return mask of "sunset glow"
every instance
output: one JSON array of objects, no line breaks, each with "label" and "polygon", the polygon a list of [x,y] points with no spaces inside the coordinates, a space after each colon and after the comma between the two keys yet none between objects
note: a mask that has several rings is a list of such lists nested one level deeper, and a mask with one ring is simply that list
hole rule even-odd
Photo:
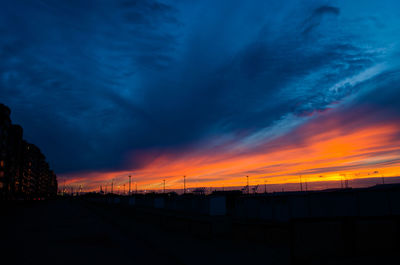
[{"label": "sunset glow", "polygon": [[0,50],[5,51],[0,64],[0,102],[12,109],[11,116],[13,123],[23,125],[23,138],[38,146],[63,185],[75,190],[96,191],[113,183],[122,190],[130,174],[140,190],[161,190],[164,178],[168,189],[182,189],[185,175],[188,187],[242,188],[248,175],[251,185],[268,185],[270,190],[298,190],[302,181],[310,189],[338,188],[348,181],[353,187],[395,181],[399,175],[400,143],[400,37],[399,1],[387,0],[378,1],[367,0],[361,5],[351,1],[248,1],[228,2],[202,1],[192,5],[182,1],[136,1],[114,0],[91,5],[81,1],[68,2],[50,1],[11,3],[2,12],[3,25],[11,25],[2,31]]},{"label": "sunset glow", "polygon": [[[68,176],[67,185],[82,185],[88,190],[97,190],[101,184],[104,187],[113,181],[115,185],[127,184],[129,174],[141,190],[162,190],[162,180],[166,179],[168,189],[182,189],[183,175],[187,176],[188,187],[242,187],[246,185],[246,174],[251,178],[251,185],[298,183],[301,175],[303,182],[308,182],[310,188],[327,188],[332,186],[320,184],[321,182],[348,181],[373,178],[392,177],[398,176],[400,171],[400,142],[394,141],[400,132],[400,125],[396,122],[384,122],[379,124],[367,125],[357,128],[349,126],[345,127],[329,113],[325,113],[285,135],[260,144],[255,148],[248,149],[224,145],[187,150],[181,153],[166,152],[156,155],[144,152],[143,156],[154,157],[142,167],[128,171],[104,172],[83,172]],[[313,182],[320,183],[313,186]]]}]

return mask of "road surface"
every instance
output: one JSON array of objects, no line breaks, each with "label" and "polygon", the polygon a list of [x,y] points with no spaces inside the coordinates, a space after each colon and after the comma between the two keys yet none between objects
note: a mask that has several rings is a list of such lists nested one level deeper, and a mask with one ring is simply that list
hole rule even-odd
[{"label": "road surface", "polygon": [[285,248],[273,248],[260,244],[217,239],[200,239],[187,235],[164,231],[160,228],[153,225],[137,222],[127,215],[117,209],[101,208],[82,201],[59,200],[59,201],[22,202],[13,205],[3,206],[1,220],[1,259],[7,258],[8,262],[3,264],[110,264],[186,264],[190,265],[205,264],[289,264],[289,250]]}]

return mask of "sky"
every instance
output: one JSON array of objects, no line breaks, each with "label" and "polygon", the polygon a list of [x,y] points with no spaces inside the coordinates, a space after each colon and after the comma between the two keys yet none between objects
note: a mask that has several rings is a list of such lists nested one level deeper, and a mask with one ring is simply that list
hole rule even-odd
[{"label": "sky", "polygon": [[319,188],[328,187],[330,182],[399,176],[400,160],[400,2],[396,0],[332,1],[313,0],[301,1],[239,1],[231,0],[207,1],[60,0],[16,1],[3,1],[0,11],[0,101],[12,108],[12,121],[23,126],[25,138],[40,147],[59,179],[71,185],[82,185],[89,191],[113,182],[120,186],[127,183],[129,174],[142,189],[160,189],[164,178],[168,188],[181,188],[184,174],[192,187],[227,186],[245,186],[247,174],[253,185],[298,183],[299,177]]}]

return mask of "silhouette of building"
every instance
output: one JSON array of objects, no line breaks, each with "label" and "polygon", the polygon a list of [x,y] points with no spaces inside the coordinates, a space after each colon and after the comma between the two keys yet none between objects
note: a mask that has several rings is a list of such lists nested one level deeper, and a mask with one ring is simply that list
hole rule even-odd
[{"label": "silhouette of building", "polygon": [[0,194],[0,198],[5,199],[24,199],[50,197],[56,195],[57,189],[57,181],[55,173],[51,170],[44,156],[38,147],[23,140],[23,130],[21,126],[12,124],[10,118],[11,110],[6,106],[0,103]]},{"label": "silhouette of building", "polygon": [[1,149],[0,150],[0,189],[3,193],[8,190],[9,190],[9,183],[8,174],[6,174],[8,158],[7,152],[8,150],[8,134],[10,130],[11,126],[10,113],[11,113],[10,109],[6,106],[2,104],[0,104],[0,141],[1,139],[0,145]]}]

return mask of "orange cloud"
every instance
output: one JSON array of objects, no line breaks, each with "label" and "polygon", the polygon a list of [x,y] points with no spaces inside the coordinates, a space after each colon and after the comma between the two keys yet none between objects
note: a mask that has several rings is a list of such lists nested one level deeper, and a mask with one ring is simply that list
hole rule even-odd
[{"label": "orange cloud", "polygon": [[[132,181],[138,184],[139,189],[155,190],[162,188],[162,180],[166,179],[167,189],[181,189],[183,185],[183,176],[187,175],[187,184],[191,187],[210,187],[235,186],[242,187],[246,185],[246,175],[250,176],[252,185],[265,183],[274,184],[298,183],[300,174],[308,182],[323,182],[359,179],[384,176],[389,177],[398,176],[400,168],[400,142],[397,138],[400,131],[400,126],[398,122],[367,123],[355,126],[345,124],[333,115],[323,113],[321,116],[285,135],[276,139],[258,144],[258,147],[249,149],[243,148],[238,149],[221,146],[185,151],[181,153],[172,152],[163,153],[155,157],[139,169],[113,172],[83,172],[67,176],[67,185],[83,185],[88,190],[97,190],[100,185],[110,185],[111,181],[117,185],[127,184],[129,175],[133,176]],[[144,152],[143,156],[149,156],[149,152]]]}]

